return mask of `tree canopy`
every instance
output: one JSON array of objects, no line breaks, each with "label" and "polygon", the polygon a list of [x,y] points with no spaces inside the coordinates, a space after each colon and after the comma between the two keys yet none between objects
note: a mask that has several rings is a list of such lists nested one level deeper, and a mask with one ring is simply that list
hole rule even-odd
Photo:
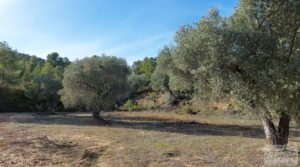
[{"label": "tree canopy", "polygon": [[[168,67],[170,79],[169,85],[172,89],[187,90],[193,92],[194,98],[215,100],[219,98],[231,97],[235,99],[238,106],[245,110],[255,113],[262,120],[267,138],[271,144],[285,145],[287,143],[288,131],[288,127],[291,117],[299,114],[300,107],[299,102],[300,78],[299,67],[300,63],[299,42],[300,11],[296,1],[259,1],[241,0],[239,5],[231,16],[227,18],[220,16],[216,9],[211,9],[207,16],[203,17],[198,23],[182,27],[177,33],[167,62],[158,59],[158,64],[164,62],[162,66]],[[279,116],[279,126],[276,130],[272,120]]]},{"label": "tree canopy", "polygon": [[128,89],[127,82],[127,77],[129,73],[129,68],[125,60],[111,56],[101,55],[103,56],[95,56],[77,61],[68,66],[64,73],[62,96],[63,104],[67,107],[83,107],[92,112],[95,113],[94,117],[99,117],[99,111],[104,110],[111,110],[119,99],[126,94]]},{"label": "tree canopy", "polygon": [[0,70],[1,74],[0,81],[0,111],[24,111],[28,110],[30,111],[34,110],[41,111],[52,111],[61,107],[60,103],[60,97],[57,93],[58,90],[62,89],[61,81],[63,77],[64,68],[70,64],[70,61],[66,58],[62,58],[55,52],[55,61],[51,63],[50,59],[46,60],[33,56],[17,52],[17,51],[12,49],[6,42],[0,42]]}]

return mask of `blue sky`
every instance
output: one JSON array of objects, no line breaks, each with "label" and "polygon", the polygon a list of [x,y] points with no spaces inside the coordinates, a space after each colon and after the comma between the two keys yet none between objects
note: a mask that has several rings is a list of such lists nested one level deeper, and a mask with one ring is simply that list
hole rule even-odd
[{"label": "blue sky", "polygon": [[48,53],[57,52],[63,57],[67,57],[72,60],[79,59],[87,56],[98,55],[103,53],[120,57],[126,58],[129,64],[136,60],[140,60],[147,56],[150,57],[155,57],[164,45],[171,43],[173,37],[179,26],[196,22],[204,15],[205,15],[210,7],[217,7],[222,15],[230,15],[234,8],[237,4],[237,0],[0,0],[0,41],[7,41],[11,47],[21,52],[45,58]]}]

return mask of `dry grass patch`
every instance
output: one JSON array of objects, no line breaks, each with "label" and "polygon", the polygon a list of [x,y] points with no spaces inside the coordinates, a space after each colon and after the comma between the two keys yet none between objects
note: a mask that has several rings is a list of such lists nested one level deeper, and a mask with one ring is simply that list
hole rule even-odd
[{"label": "dry grass patch", "polygon": [[[90,114],[74,113],[74,114],[46,116],[31,114],[25,119],[9,119],[10,115],[6,115],[6,122],[0,124],[0,164],[3,166],[85,166],[134,167],[147,166],[151,167],[162,166],[174,166],[183,167],[188,166],[192,167],[203,166],[261,166],[263,163],[263,153],[262,149],[265,143],[262,130],[257,120],[246,120],[230,118],[212,118],[199,116],[179,115],[172,113],[146,112],[117,112],[104,114],[105,119],[110,120],[111,124],[104,126],[100,126],[91,118]],[[290,140],[300,141],[300,137],[295,137]]]}]

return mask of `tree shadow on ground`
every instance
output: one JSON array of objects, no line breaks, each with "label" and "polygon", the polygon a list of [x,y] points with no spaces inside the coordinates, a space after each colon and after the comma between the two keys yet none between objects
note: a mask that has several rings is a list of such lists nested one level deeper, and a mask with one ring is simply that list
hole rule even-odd
[{"label": "tree shadow on ground", "polygon": [[[179,133],[189,135],[194,135],[199,136],[203,135],[226,136],[236,136],[254,138],[264,138],[264,134],[263,130],[259,127],[251,126],[231,125],[213,124],[208,124],[199,122],[191,121],[183,121],[171,119],[141,117],[115,116],[108,115],[103,117],[104,119],[109,120],[109,124],[104,126],[111,127],[134,129],[146,130],[164,132],[175,133]],[[36,115],[27,119],[6,119],[7,122],[13,122],[30,124],[53,125],[63,125],[86,126],[100,126],[99,121],[95,120],[90,116],[73,115],[71,114],[69,115]]]},{"label": "tree shadow on ground", "polygon": [[[214,124],[202,123],[197,121],[185,120],[186,121],[181,120],[177,120],[173,118],[144,117],[119,116],[106,116],[105,119],[110,120],[111,124],[109,125],[112,127],[126,128],[135,129],[154,130],[155,131],[176,133],[180,133],[188,135],[205,135],[228,136],[237,136],[253,138],[265,138],[264,132],[261,126],[252,126],[228,124]],[[300,137],[300,131],[296,129],[291,129],[290,132],[291,136],[296,137]]]},{"label": "tree shadow on ground", "polygon": [[[149,118],[131,117],[123,118],[119,120],[115,119],[114,120],[111,126],[114,127],[136,129],[151,130],[163,132],[180,133],[188,135],[204,135],[227,136],[237,136],[255,138],[264,138],[264,135],[262,129],[255,127],[235,125],[210,124],[205,123],[201,123],[193,121],[166,121],[158,120],[154,118],[150,119]],[[139,119],[144,121],[138,121]]]}]

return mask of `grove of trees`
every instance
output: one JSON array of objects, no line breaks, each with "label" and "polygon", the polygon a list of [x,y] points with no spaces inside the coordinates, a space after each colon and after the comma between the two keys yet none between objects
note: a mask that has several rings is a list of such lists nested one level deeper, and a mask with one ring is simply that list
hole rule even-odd
[{"label": "grove of trees", "polygon": [[[300,114],[300,4],[297,0],[240,0],[232,15],[228,17],[221,16],[216,8],[209,10],[208,15],[201,18],[199,22],[181,27],[176,34],[173,43],[162,48],[157,58],[146,58],[141,61],[135,61],[130,69],[125,60],[112,56],[94,56],[71,62],[66,58],[60,57],[58,53],[52,53],[48,55],[46,60],[37,57],[20,53],[10,48],[6,42],[0,42],[0,112],[17,111],[61,111],[68,108],[76,110],[83,109],[92,112],[94,117],[99,120],[103,120],[100,116],[100,111],[113,110],[118,105],[138,94],[150,91],[162,91],[169,92],[172,100],[176,99],[176,95],[180,94],[192,99],[194,103],[215,101],[228,98],[234,99],[235,105],[245,112],[250,112],[254,114],[261,120],[267,140],[273,145],[286,145],[288,141],[290,123],[292,119],[298,119]],[[275,126],[277,119],[279,124]]]},{"label": "grove of trees", "polygon": [[19,53],[15,50],[11,49],[6,42],[0,42],[0,69],[1,73],[0,86],[0,112],[17,111],[21,112],[32,111],[47,111],[62,110],[63,106],[60,100],[60,96],[57,94],[58,90],[62,89],[62,82],[64,68],[71,63],[67,58],[62,58],[56,53],[52,53],[48,55],[46,60],[25,54]]}]

